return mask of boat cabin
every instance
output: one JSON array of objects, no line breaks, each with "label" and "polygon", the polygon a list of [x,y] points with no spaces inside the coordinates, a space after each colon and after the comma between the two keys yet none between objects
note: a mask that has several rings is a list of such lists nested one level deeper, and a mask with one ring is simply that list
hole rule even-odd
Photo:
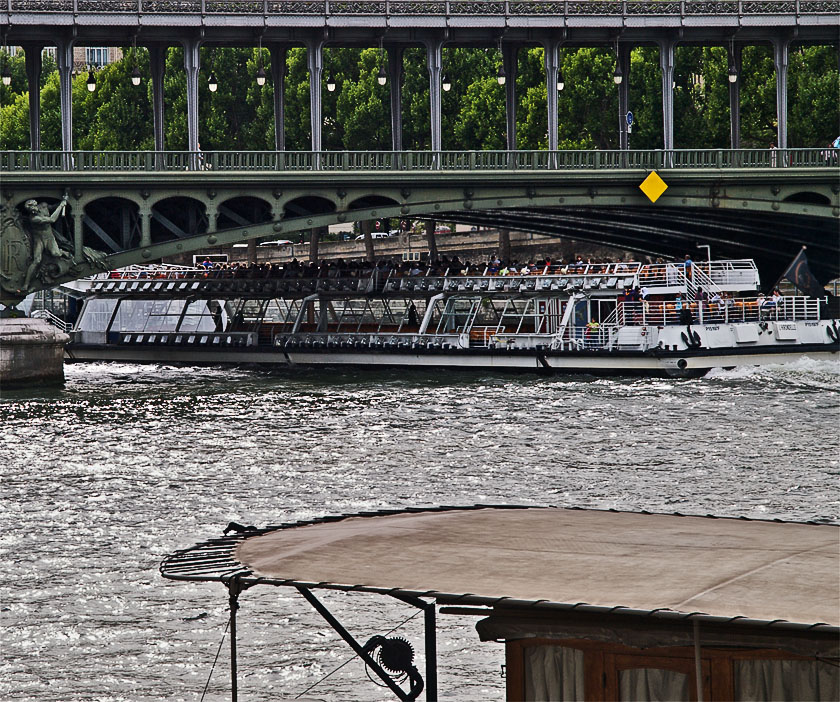
[{"label": "boat cabin", "polygon": [[435,616],[475,617],[480,640],[504,641],[507,700],[840,700],[840,558],[838,525],[557,508],[480,506],[370,513],[260,529],[238,527],[240,532],[171,554],[160,567],[164,577],[178,580],[223,582],[234,596],[253,586],[295,587],[362,657],[389,641],[376,636],[364,646],[356,642],[317,598],[319,588],[387,595],[426,611],[425,675],[413,668],[410,690],[391,688],[399,699],[416,699],[424,689],[428,700],[437,699],[437,665],[446,665],[445,657],[435,654]]}]

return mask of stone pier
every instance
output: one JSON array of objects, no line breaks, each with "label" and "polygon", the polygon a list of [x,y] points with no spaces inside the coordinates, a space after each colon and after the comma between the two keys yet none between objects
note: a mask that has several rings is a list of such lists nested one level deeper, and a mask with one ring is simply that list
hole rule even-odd
[{"label": "stone pier", "polygon": [[44,320],[31,318],[0,319],[0,390],[15,386],[54,383],[64,381],[63,361],[65,344],[69,342],[69,336],[54,327]]}]

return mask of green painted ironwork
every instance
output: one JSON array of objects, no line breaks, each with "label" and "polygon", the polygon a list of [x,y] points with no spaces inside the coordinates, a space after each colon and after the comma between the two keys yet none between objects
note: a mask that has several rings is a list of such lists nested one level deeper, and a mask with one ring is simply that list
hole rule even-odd
[{"label": "green painted ironwork", "polygon": [[840,161],[840,149],[828,148],[755,149],[598,150],[536,151],[305,151],[219,151],[215,152],[187,151],[6,151],[0,152],[0,173],[24,170],[77,172],[100,171],[273,171],[278,172],[323,171],[528,171],[585,170],[735,168],[837,168]]}]

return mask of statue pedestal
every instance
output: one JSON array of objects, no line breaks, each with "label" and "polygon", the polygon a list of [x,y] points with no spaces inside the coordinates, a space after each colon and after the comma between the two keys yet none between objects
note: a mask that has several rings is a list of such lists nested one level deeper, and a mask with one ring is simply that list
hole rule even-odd
[{"label": "statue pedestal", "polygon": [[16,318],[12,319],[0,319],[0,389],[18,385],[31,385],[60,382],[64,379],[63,357],[65,344],[69,342],[69,336],[54,327],[44,320],[29,318]]}]

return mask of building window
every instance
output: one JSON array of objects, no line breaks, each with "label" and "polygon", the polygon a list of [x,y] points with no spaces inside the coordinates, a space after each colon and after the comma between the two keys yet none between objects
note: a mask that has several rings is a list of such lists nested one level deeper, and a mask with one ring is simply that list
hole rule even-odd
[{"label": "building window", "polygon": [[109,51],[108,47],[86,47],[85,52],[85,60],[86,64],[101,67],[109,63]]}]

